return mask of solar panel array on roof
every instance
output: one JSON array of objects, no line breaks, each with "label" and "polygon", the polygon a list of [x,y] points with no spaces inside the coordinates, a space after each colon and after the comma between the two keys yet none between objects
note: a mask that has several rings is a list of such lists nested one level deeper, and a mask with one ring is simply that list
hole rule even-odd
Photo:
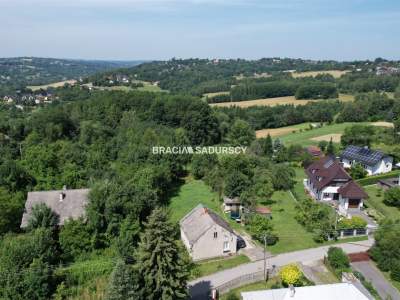
[{"label": "solar panel array on roof", "polygon": [[343,158],[353,161],[353,160],[360,163],[371,166],[375,165],[384,157],[384,153],[380,151],[376,150],[372,150],[368,148],[358,147],[360,146],[349,145],[351,146],[346,147],[341,156]]},{"label": "solar panel array on roof", "polygon": [[330,159],[326,161],[323,166],[325,167],[323,168],[327,168],[326,169],[330,167],[334,162],[334,160],[332,159]]}]

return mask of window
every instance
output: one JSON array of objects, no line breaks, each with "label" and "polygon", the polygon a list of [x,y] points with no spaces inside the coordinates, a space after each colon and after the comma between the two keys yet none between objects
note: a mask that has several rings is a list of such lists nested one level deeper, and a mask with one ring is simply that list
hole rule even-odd
[{"label": "window", "polygon": [[230,251],[229,246],[229,242],[228,241],[224,241],[223,246],[223,251],[225,252]]},{"label": "window", "polygon": [[216,232],[214,232],[214,238],[217,238],[218,237],[218,233]]},{"label": "window", "polygon": [[323,193],[323,197],[326,198],[327,198],[331,195],[328,193]]}]

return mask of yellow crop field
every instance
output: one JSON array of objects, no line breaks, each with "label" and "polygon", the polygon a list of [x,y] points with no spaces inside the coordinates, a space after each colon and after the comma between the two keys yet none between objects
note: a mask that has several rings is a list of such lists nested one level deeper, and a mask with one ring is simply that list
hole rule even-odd
[{"label": "yellow crop field", "polygon": [[[332,101],[330,100],[298,100],[293,96],[288,96],[284,97],[268,98],[255,100],[241,101],[229,102],[215,103],[209,104],[212,106],[221,107],[225,107],[236,106],[244,108],[254,106],[268,106],[285,105],[289,104],[298,105],[304,105],[310,102],[325,101]],[[347,94],[339,94],[339,100],[346,102],[353,101],[355,96]]]},{"label": "yellow crop field", "polygon": [[325,71],[314,71],[300,72],[296,72],[292,73],[292,75],[294,78],[303,77],[307,77],[311,76],[314,77],[321,74],[329,74],[336,78],[338,78],[345,74],[349,72],[350,71],[332,70],[327,70]]},{"label": "yellow crop field", "polygon": [[68,80],[64,81],[52,83],[45,85],[31,86],[27,86],[27,88],[32,89],[30,90],[35,91],[41,89],[46,89],[50,87],[55,88],[61,87],[65,85],[66,84],[74,85],[77,81],[75,80]]}]

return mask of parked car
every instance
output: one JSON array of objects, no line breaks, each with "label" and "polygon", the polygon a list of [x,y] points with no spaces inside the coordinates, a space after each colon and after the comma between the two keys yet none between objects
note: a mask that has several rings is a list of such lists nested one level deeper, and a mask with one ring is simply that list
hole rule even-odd
[{"label": "parked car", "polygon": [[246,243],[244,239],[242,237],[238,236],[237,237],[237,249],[245,248],[246,247]]}]

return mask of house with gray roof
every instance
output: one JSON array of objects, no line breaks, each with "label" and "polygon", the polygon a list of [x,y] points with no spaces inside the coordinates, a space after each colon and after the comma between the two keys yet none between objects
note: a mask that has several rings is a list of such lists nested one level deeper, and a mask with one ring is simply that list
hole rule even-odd
[{"label": "house with gray roof", "polygon": [[393,161],[393,157],[390,156],[379,150],[373,150],[367,147],[363,147],[352,145],[348,145],[342,153],[340,157],[340,161],[342,162],[344,168],[349,169],[355,164],[358,163],[362,165],[369,175],[375,175],[390,172],[392,169]]},{"label": "house with gray roof", "polygon": [[237,253],[237,236],[225,220],[213,211],[201,204],[200,204],[180,220],[180,226],[181,238],[191,257],[195,261],[218,257],[233,255]]},{"label": "house with gray roof", "polygon": [[77,219],[85,216],[85,207],[88,202],[89,189],[66,189],[66,186],[62,190],[42,191],[29,192],[27,198],[20,228],[25,228],[28,224],[32,212],[32,208],[36,205],[40,204],[44,204],[59,216],[59,225],[63,225],[68,219]]}]

